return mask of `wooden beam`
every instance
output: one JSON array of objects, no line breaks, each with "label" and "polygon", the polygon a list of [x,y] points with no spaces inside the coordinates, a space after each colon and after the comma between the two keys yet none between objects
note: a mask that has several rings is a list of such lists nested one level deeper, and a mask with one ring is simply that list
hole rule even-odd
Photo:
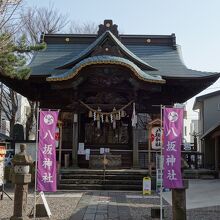
[{"label": "wooden beam", "polygon": [[220,131],[216,131],[212,134],[211,138],[215,138],[220,136]]}]

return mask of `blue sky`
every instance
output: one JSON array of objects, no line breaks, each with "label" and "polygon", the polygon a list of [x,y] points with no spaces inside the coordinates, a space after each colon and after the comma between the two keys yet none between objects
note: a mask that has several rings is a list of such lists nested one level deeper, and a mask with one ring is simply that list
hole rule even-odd
[{"label": "blue sky", "polygon": [[[220,18],[220,1],[218,0],[161,0],[104,0],[47,0],[27,0],[28,6],[47,6],[51,3],[63,13],[68,15],[70,19],[79,23],[88,22],[94,22],[98,24],[102,23],[104,19],[112,19],[118,26],[120,31],[125,34],[167,34],[176,33],[177,44],[181,45],[184,60],[186,65],[190,68],[198,70],[220,72],[220,24],[219,26]],[[220,88],[220,83],[218,82],[212,86],[216,89],[206,89],[206,93]]]}]

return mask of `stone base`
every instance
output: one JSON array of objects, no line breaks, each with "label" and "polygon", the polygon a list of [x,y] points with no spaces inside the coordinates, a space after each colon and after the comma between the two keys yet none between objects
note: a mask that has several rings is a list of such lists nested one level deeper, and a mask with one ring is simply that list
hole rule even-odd
[{"label": "stone base", "polygon": [[12,220],[29,220],[31,219],[27,216],[19,217],[13,216],[9,219]]},{"label": "stone base", "polygon": [[[159,219],[160,217],[160,207],[154,207],[156,208],[151,208],[151,218],[153,219],[154,218]],[[162,210],[162,216],[164,219],[164,207]]]},{"label": "stone base", "polygon": [[42,217],[49,217],[45,208],[44,204],[36,204],[36,217],[39,217],[37,218]]},{"label": "stone base", "polygon": [[31,174],[14,174],[12,177],[12,183],[16,184],[20,184],[22,185],[27,184],[31,182]]}]

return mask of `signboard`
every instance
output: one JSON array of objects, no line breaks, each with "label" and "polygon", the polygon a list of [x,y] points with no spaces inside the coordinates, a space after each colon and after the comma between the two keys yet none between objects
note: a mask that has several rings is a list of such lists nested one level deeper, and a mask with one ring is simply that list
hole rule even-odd
[{"label": "signboard", "polygon": [[110,148],[100,148],[100,154],[106,154],[110,153]]},{"label": "signboard", "polygon": [[4,161],[0,161],[0,185],[1,187],[4,183]]},{"label": "signboard", "polygon": [[183,187],[181,171],[181,145],[182,139],[183,117],[183,109],[177,108],[164,108],[164,117],[163,121],[164,127],[164,147],[163,151],[164,159],[163,182],[163,186],[166,188],[181,188]]},{"label": "signboard", "polygon": [[0,185],[1,187],[4,183],[4,162],[6,151],[6,147],[4,146],[0,146]]},{"label": "signboard", "polygon": [[79,143],[78,150],[78,155],[85,155],[84,143]]},{"label": "signboard", "polygon": [[150,195],[151,193],[151,178],[149,177],[144,177],[143,180],[143,195],[148,194]]},{"label": "signboard", "polygon": [[85,149],[85,156],[86,160],[89,160],[90,156],[90,149]]},{"label": "signboard", "polygon": [[50,218],[52,214],[51,213],[49,206],[46,200],[45,196],[43,192],[40,192],[40,195],[44,205],[46,211],[49,218]]},{"label": "signboard", "polygon": [[153,127],[152,126],[151,133],[151,143],[152,149],[156,150],[161,149],[161,144],[162,146],[161,140],[162,140],[161,136],[162,134],[161,127],[157,126]]},{"label": "signboard", "polygon": [[53,192],[57,190],[57,186],[56,165],[56,145],[55,134],[58,116],[58,111],[40,111],[39,137],[38,156],[38,161],[37,166],[38,164],[37,177],[37,189],[38,191],[42,191]]},{"label": "signboard", "polygon": [[183,143],[183,150],[187,151],[191,151],[192,150],[191,143]]},{"label": "signboard", "polygon": [[60,129],[57,125],[55,133],[56,147],[57,149],[59,146],[60,132]]},{"label": "signboard", "polygon": [[100,154],[104,154],[105,150],[105,148],[100,148]]}]

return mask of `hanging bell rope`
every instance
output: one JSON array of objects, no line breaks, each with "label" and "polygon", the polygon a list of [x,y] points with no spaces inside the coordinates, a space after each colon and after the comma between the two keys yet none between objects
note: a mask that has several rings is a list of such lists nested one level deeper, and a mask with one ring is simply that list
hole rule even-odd
[{"label": "hanging bell rope", "polygon": [[100,107],[99,110],[94,109],[92,108],[87,104],[80,100],[79,101],[80,103],[90,111],[89,114],[90,115],[92,115],[90,112],[94,112],[93,113],[93,117],[94,115],[96,116],[97,114],[101,114],[106,116],[110,116],[114,114],[119,114],[121,118],[122,117],[126,114],[124,114],[124,109],[126,108],[134,102],[132,101],[131,101],[127,104],[121,108],[117,110],[114,108],[112,112],[100,112]]}]

